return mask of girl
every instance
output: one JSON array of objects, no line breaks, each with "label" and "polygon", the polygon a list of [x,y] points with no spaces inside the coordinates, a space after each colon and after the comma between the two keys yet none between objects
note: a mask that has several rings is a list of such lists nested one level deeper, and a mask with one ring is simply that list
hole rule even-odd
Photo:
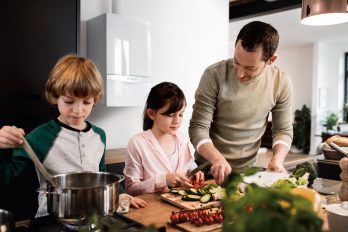
[{"label": "girl", "polygon": [[181,89],[175,84],[168,82],[164,82],[157,85],[152,88],[147,99],[144,111],[143,129],[144,131],[131,138],[128,144],[128,151],[124,169],[126,190],[129,194],[134,195],[157,192],[168,186],[171,187],[181,185],[192,187],[192,181],[200,182],[204,181],[204,173],[198,172],[190,181],[185,175],[197,166],[194,161],[189,149],[189,141],[188,137],[178,131],[181,124],[186,104],[186,99]]},{"label": "girl", "polygon": [[[70,172],[85,171],[106,171],[105,158],[105,152],[106,136],[104,130],[93,125],[86,120],[92,111],[94,104],[98,102],[102,97],[103,93],[103,82],[99,72],[94,64],[91,60],[71,54],[63,57],[56,63],[49,76],[45,89],[45,95],[49,103],[57,105],[59,112],[58,117],[38,127],[28,134],[26,138],[40,160],[51,175]],[[16,148],[13,153],[12,160],[8,165],[0,167],[0,175],[7,184],[16,176],[18,176],[30,160],[28,156],[22,148]],[[46,196],[43,194],[39,194],[39,209],[36,216],[42,216],[47,214]],[[143,200],[135,198],[131,198],[130,203],[137,208],[147,205]],[[40,172],[39,176],[40,188],[45,189],[45,180]]]}]

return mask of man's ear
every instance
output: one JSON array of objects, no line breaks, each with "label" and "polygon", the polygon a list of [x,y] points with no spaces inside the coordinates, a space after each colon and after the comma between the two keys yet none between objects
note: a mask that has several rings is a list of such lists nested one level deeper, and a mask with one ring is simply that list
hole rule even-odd
[{"label": "man's ear", "polygon": [[148,117],[152,120],[154,120],[155,115],[155,111],[152,109],[147,109],[147,111],[146,112]]},{"label": "man's ear", "polygon": [[273,54],[269,60],[268,60],[267,64],[271,65],[277,58],[279,56],[277,54]]}]

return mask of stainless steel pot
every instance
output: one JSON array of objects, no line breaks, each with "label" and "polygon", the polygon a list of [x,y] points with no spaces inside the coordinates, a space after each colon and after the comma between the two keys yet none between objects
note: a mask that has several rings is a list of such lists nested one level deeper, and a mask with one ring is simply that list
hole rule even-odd
[{"label": "stainless steel pot", "polygon": [[47,186],[47,206],[49,214],[59,221],[65,224],[70,224],[74,225],[83,224],[87,222],[90,216],[96,214],[100,216],[104,216],[116,212],[118,207],[119,191],[119,184],[124,178],[123,176],[107,172],[77,172],[73,173],[69,173],[53,176],[53,181],[58,184],[58,187],[54,187],[48,181]]}]

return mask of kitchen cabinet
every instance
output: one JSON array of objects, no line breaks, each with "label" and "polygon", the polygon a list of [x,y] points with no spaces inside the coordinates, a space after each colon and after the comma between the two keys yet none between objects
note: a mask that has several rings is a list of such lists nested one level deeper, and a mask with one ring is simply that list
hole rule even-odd
[{"label": "kitchen cabinet", "polygon": [[2,53],[0,57],[0,67],[1,71],[0,86],[0,127],[4,125],[15,125],[23,128],[27,133],[37,126],[56,116],[57,112],[56,107],[51,106],[46,100],[44,96],[44,87],[50,71],[58,59],[62,56],[68,53],[78,53],[80,41],[80,0],[33,0],[29,1],[25,0],[12,0],[2,2],[1,25],[0,49]]}]

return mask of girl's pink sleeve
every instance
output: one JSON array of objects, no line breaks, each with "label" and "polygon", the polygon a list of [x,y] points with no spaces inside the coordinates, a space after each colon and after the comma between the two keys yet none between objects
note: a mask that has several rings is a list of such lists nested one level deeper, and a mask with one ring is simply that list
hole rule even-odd
[{"label": "girl's pink sleeve", "polygon": [[[149,170],[147,167],[155,164],[151,164],[151,160],[148,160],[146,156],[141,157],[140,153],[142,150],[138,149],[136,145],[132,139],[128,144],[128,148],[124,171],[126,192],[131,195],[135,196],[140,195],[147,193],[151,193],[159,191],[167,186],[166,178],[166,174],[161,174],[153,173],[152,177],[144,181],[144,170]],[[142,149],[144,149],[145,146],[142,146]]]}]

